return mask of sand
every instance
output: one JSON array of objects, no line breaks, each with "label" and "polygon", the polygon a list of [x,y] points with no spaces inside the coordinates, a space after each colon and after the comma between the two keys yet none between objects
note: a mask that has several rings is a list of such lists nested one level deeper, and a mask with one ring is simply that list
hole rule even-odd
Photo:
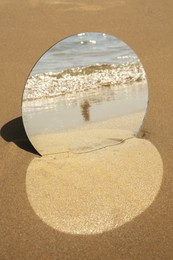
[{"label": "sand", "polygon": [[[173,127],[172,112],[172,71],[173,63],[172,56],[173,44],[172,21],[173,2],[169,0],[165,2],[160,0],[142,1],[138,0],[130,1],[125,0],[115,1],[61,1],[33,0],[23,1],[2,0],[0,4],[1,54],[0,64],[1,78],[1,126],[3,130],[2,137],[0,141],[1,156],[0,173],[1,186],[0,191],[1,207],[0,259],[173,259],[173,209],[172,205],[173,199],[173,175],[172,150],[173,144],[172,131]],[[147,76],[149,87],[149,107],[141,133],[142,137],[149,140],[155,147],[151,153],[157,149],[163,164],[162,181],[160,186],[160,177],[156,178],[155,172],[157,163],[148,164],[141,169],[149,167],[154,180],[158,181],[155,195],[150,199],[146,196],[143,202],[147,204],[142,209],[141,198],[135,208],[139,215],[133,215],[130,208],[128,221],[116,227],[112,224],[107,227],[102,221],[102,231],[94,234],[73,234],[62,229],[62,221],[57,229],[52,227],[53,223],[46,207],[47,215],[42,214],[43,200],[32,205],[31,200],[34,193],[44,195],[39,185],[37,192],[36,187],[40,180],[34,176],[29,191],[27,184],[30,179],[27,170],[31,162],[36,156],[22,131],[22,127],[14,122],[21,122],[21,120],[9,121],[21,116],[21,101],[22,93],[28,74],[38,58],[52,45],[63,38],[84,31],[94,31],[103,32],[117,36],[135,50],[143,63]],[[98,199],[94,213],[100,215],[102,211],[97,210],[100,206]],[[150,191],[151,186],[150,177],[144,187]],[[51,188],[50,179],[47,175],[47,189]],[[76,204],[76,209],[82,211],[82,205]],[[67,212],[67,205],[64,205],[64,217]],[[34,205],[40,205],[37,213]],[[103,202],[105,198],[103,193]]]},{"label": "sand", "polygon": [[140,128],[145,117],[145,112],[135,112],[137,113],[130,114],[101,121],[94,122],[90,122],[79,127],[73,128],[68,129],[63,131],[37,135],[32,136],[31,134],[29,137],[31,142],[37,151],[42,155],[61,153],[68,152],[88,152],[92,150],[99,149],[106,146],[117,145],[122,143],[126,140],[138,135]]},{"label": "sand", "polygon": [[140,112],[98,122],[93,122],[82,127],[60,132],[32,136],[30,139],[41,155],[43,157],[33,159],[27,168],[26,179],[26,191],[30,205],[39,218],[49,226],[61,232],[80,235],[99,234],[116,228],[130,221],[134,218],[139,215],[151,205],[159,190],[162,182],[163,167],[160,155],[156,148],[148,141],[137,138],[131,128],[139,128],[145,113]]},{"label": "sand", "polygon": [[[77,131],[53,136],[54,143],[60,143],[60,152],[55,154],[45,155],[40,158],[35,158],[30,164],[27,170],[26,179],[26,191],[31,206],[38,217],[51,227],[61,232],[73,234],[99,234],[116,228],[131,220],[142,213],[145,209],[151,205],[157,194],[161,186],[163,170],[162,160],[156,148],[148,141],[136,138],[129,131],[104,129],[89,130]],[[45,146],[45,149],[52,149],[51,136],[44,136],[44,144],[51,144],[50,148]]]}]

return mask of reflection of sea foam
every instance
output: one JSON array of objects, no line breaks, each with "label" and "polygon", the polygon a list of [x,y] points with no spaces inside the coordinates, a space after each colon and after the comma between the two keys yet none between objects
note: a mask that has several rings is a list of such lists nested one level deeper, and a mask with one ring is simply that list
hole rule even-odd
[{"label": "reflection of sea foam", "polygon": [[80,95],[81,93],[94,94],[98,93],[102,89],[108,88],[117,87],[142,81],[146,79],[145,72],[141,63],[139,61],[138,63],[134,62],[135,63],[117,64],[119,65],[107,64],[98,64],[85,67],[79,67],[65,70],[60,72],[54,73],[42,73],[29,77],[24,91],[23,100],[31,100],[43,98],[62,96],[68,96],[71,98],[76,97],[76,95]]}]

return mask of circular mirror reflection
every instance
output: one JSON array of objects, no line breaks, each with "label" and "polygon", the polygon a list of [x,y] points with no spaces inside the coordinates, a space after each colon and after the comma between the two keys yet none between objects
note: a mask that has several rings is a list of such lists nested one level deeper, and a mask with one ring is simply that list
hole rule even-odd
[{"label": "circular mirror reflection", "polygon": [[147,108],[148,94],[146,75],[143,67],[139,59],[132,49],[123,42],[115,37],[104,33],[89,32],[87,33],[80,33],[67,38],[59,42],[52,47],[41,57],[32,70],[26,83],[23,95],[22,110],[22,116],[27,135],[33,145],[41,155],[52,154],[70,151],[75,152],[86,152],[106,146],[113,145],[133,136],[138,132],[143,120]]}]

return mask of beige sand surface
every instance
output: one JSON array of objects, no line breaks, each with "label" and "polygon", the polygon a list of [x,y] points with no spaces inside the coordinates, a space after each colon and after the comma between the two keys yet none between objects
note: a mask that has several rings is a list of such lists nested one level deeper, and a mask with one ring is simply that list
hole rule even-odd
[{"label": "beige sand surface", "polygon": [[[163,169],[162,160],[156,148],[148,141],[132,137],[124,142],[113,141],[113,136],[117,137],[130,136],[129,132],[125,131],[101,129],[83,131],[81,136],[79,131],[77,133],[71,132],[67,135],[59,137],[62,143],[68,142],[69,148],[69,152],[51,155],[46,155],[41,158],[35,158],[30,164],[27,170],[26,179],[26,190],[30,204],[36,214],[49,226],[61,232],[75,234],[95,234],[115,229],[139,215],[151,204],[159,191],[162,180]],[[81,140],[74,142],[74,136],[78,136],[83,138],[81,143]],[[101,142],[104,146],[92,145],[96,143]],[[84,149],[83,145],[89,146]],[[97,150],[92,149],[92,146]],[[109,143],[112,137],[111,143]]]},{"label": "beige sand surface", "polygon": [[[1,207],[0,226],[0,259],[105,259],[173,259],[173,253],[173,167],[172,153],[173,141],[172,135],[173,123],[173,111],[172,106],[173,100],[172,75],[173,61],[172,57],[173,43],[173,1],[152,0],[148,1],[136,0],[131,1],[127,0],[92,0],[60,1],[32,0],[0,0],[0,16],[1,46],[0,51],[1,93],[0,97],[1,111],[0,123],[3,128],[0,144],[1,153],[0,176],[0,203]],[[120,226],[102,233],[81,235],[62,232],[54,229],[38,216],[31,205],[28,195],[26,184],[28,179],[27,168],[36,155],[27,151],[33,151],[30,146],[23,132],[20,119],[13,120],[21,115],[21,101],[22,93],[28,74],[38,58],[52,45],[63,38],[84,31],[94,31],[103,32],[117,36],[135,50],[140,57],[146,71],[149,85],[149,108],[143,128],[143,137],[149,139],[157,149],[161,157],[163,165],[163,179],[159,190],[154,200],[149,207],[144,208],[141,214]],[[33,178],[32,183],[37,185],[38,178]],[[33,187],[33,194],[37,191]],[[47,176],[47,181],[51,180]]]},{"label": "beige sand surface", "polygon": [[142,124],[145,112],[140,112],[136,113],[118,117],[108,119],[104,121],[92,122],[77,128],[55,133],[40,135],[33,136],[29,136],[31,142],[39,153],[42,155],[48,154],[52,154],[69,151],[78,152],[85,152],[107,146],[111,145],[118,144],[132,137],[137,134]]},{"label": "beige sand surface", "polygon": [[159,153],[155,147],[148,141],[136,138],[131,127],[139,127],[145,112],[141,112],[99,122],[93,122],[82,127],[61,132],[43,135],[38,135],[31,138],[33,144],[44,157],[32,159],[27,170],[26,179],[26,191],[31,206],[36,214],[49,226],[61,232],[75,234],[96,234],[105,232],[116,228],[131,220],[143,212],[146,208],[150,206],[157,194],[161,186],[163,170],[162,160]]}]

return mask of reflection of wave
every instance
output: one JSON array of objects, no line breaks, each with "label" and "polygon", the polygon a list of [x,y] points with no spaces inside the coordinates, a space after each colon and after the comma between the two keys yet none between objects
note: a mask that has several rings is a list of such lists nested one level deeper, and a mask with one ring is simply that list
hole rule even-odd
[{"label": "reflection of wave", "polygon": [[116,87],[102,89],[98,89],[94,94],[89,94],[85,92],[84,92],[82,97],[82,95],[77,95],[72,97],[68,96],[68,97],[64,96],[50,97],[42,98],[31,100],[26,100],[24,101],[22,106],[23,108],[23,112],[29,112],[33,111],[34,112],[44,110],[54,110],[71,107],[71,108],[80,107],[83,102],[84,104],[86,100],[92,107],[94,103],[95,104],[100,105],[98,104],[105,103],[114,101],[127,100],[139,100],[141,97],[141,95],[146,98],[147,94],[147,84],[146,80],[141,82],[132,84],[132,85],[125,86],[125,85],[120,88],[117,89]]},{"label": "reflection of wave", "polygon": [[45,73],[37,74],[33,76],[29,77],[24,91],[23,100],[31,100],[43,98],[57,97],[59,96],[71,99],[76,98],[76,96],[82,97],[85,96],[94,95],[102,92],[102,90],[108,89],[110,90],[115,87],[119,87],[126,86],[133,83],[142,81],[146,79],[145,73],[143,68],[140,62],[136,63],[129,63],[116,65],[108,64],[98,64],[85,67],[80,67],[69,69],[56,73]]}]

